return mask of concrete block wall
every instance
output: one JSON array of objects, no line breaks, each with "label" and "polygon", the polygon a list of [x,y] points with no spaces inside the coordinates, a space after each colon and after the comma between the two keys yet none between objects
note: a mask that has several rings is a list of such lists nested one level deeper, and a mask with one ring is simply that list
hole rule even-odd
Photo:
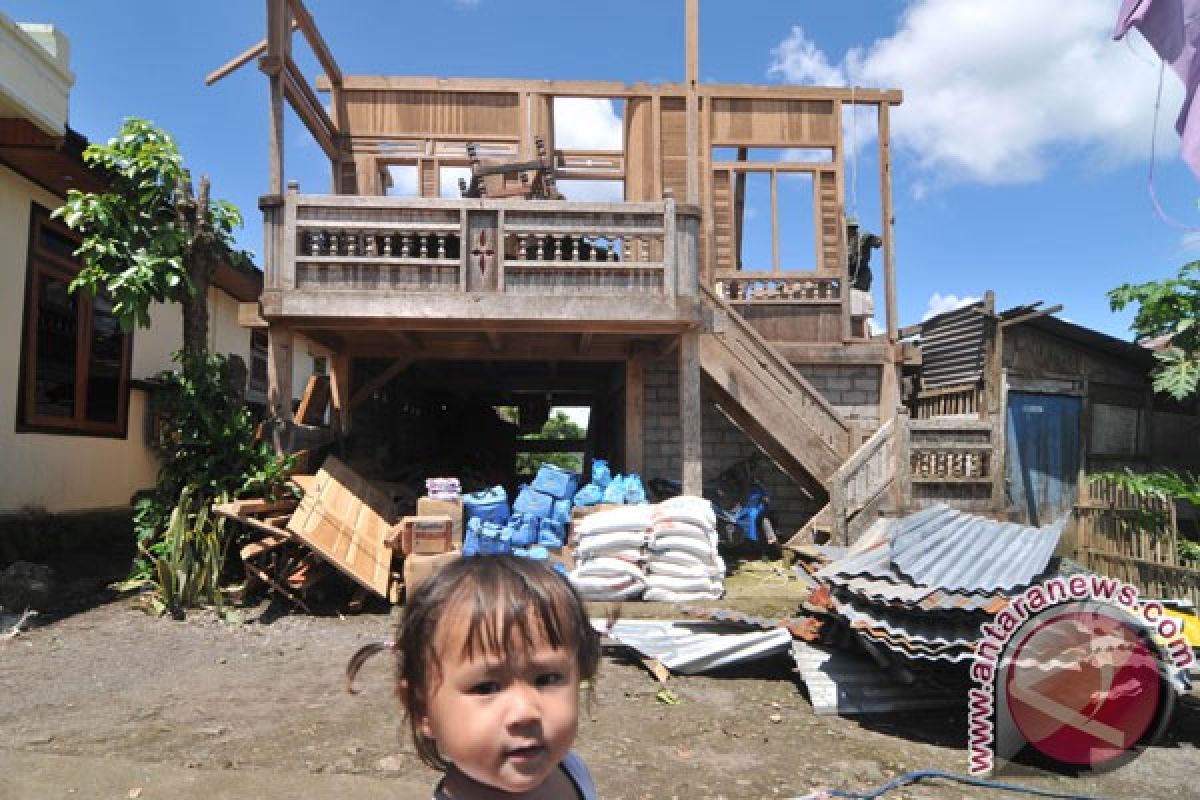
[{"label": "concrete block wall", "polygon": [[797,364],[796,368],[842,415],[846,420],[861,423],[865,433],[873,432],[879,425],[879,408],[882,371],[878,365],[857,365]]},{"label": "concrete block wall", "polygon": [[[644,446],[645,478],[681,479],[681,438],[679,422],[678,371],[676,361],[669,358],[647,363],[644,375],[645,442]],[[758,450],[754,442],[728,420],[706,393],[704,398],[703,433],[703,475],[706,489],[714,486],[718,475],[731,464],[748,457]],[[759,477],[770,493],[778,534],[785,540],[819,509],[812,496],[822,497],[822,491],[816,486],[800,487],[764,455],[758,470]]]}]

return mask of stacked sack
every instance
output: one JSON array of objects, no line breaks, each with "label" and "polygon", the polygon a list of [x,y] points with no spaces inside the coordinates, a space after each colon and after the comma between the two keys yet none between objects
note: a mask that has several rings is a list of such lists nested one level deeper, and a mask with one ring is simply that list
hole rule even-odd
[{"label": "stacked sack", "polygon": [[645,601],[684,602],[698,600],[719,599],[724,593],[725,564],[718,554],[715,516],[709,501],[701,497],[682,496],[669,499],[653,507],[645,566]]},{"label": "stacked sack", "polygon": [[651,538],[652,505],[633,505],[593,513],[575,523],[573,532],[575,568],[567,577],[584,598],[590,600],[627,600],[640,598],[646,587],[647,576],[642,568]]}]

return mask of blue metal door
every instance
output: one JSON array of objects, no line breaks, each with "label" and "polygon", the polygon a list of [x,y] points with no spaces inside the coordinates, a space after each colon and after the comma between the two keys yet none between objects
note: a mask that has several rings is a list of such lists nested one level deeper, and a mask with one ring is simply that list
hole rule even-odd
[{"label": "blue metal door", "polygon": [[1080,450],[1081,420],[1081,398],[1061,395],[1009,392],[1008,397],[1006,436],[1006,468],[1009,508],[1020,521],[1037,526],[1048,524],[1071,510],[1075,502]]}]

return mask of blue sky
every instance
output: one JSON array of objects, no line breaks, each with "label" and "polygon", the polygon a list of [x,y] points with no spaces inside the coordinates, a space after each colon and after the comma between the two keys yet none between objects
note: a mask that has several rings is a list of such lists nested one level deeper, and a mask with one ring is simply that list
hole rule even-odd
[{"label": "blue sky", "polygon": [[[1179,80],[1167,70],[1157,128],[1155,191],[1179,227],[1159,218],[1147,193],[1147,179],[1159,70],[1156,56],[1136,34],[1121,43],[1109,40],[1118,0],[751,0],[701,0],[701,77],[706,81],[737,83],[816,83],[900,88],[906,102],[892,113],[895,238],[901,323],[913,323],[933,308],[994,288],[1003,307],[1040,300],[1063,304],[1066,318],[1127,339],[1129,314],[1111,314],[1103,292],[1120,282],[1165,277],[1200,254],[1200,185],[1179,157],[1173,124],[1182,96]],[[192,169],[211,175],[215,193],[236,203],[247,217],[242,246],[262,250],[257,198],[266,191],[266,79],[251,64],[209,88],[203,76],[264,35],[266,5],[260,0],[210,0],[200,3],[153,0],[5,0],[0,10],[17,21],[55,23],[69,36],[76,82],[71,99],[71,127],[93,140],[105,140],[128,114],[150,118],[176,136]],[[308,4],[345,73],[676,82],[684,77],[683,0],[572,2],[545,0],[425,0],[409,3],[362,0],[308,0]],[[878,178],[873,124],[861,118],[846,125],[857,135],[851,210],[870,228],[879,229]],[[288,128],[287,171],[307,191],[326,191],[329,173],[317,148],[294,120]],[[620,128],[612,108],[560,108],[560,141],[597,142]],[[314,60],[300,60],[315,77]]]}]

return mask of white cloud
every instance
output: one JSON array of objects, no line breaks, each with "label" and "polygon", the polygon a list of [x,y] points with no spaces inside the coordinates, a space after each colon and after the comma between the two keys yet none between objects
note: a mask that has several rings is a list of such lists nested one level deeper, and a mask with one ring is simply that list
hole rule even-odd
[{"label": "white cloud", "polygon": [[952,294],[944,295],[936,291],[929,299],[926,310],[920,319],[924,321],[940,314],[960,308],[981,301],[979,296],[959,296]]},{"label": "white cloud", "polygon": [[461,11],[468,11],[477,8],[480,4],[481,0],[450,0],[455,7],[455,8]]},{"label": "white cloud", "polygon": [[595,150],[621,150],[623,146],[623,123],[610,100],[603,98],[556,98],[554,102],[555,134],[555,147],[562,149]]},{"label": "white cloud", "polygon": [[1193,229],[1182,234],[1179,241],[1181,253],[1195,253],[1200,250],[1200,230]]},{"label": "white cloud", "polygon": [[[914,0],[902,14],[894,35],[850,51],[835,64],[796,26],[773,52],[769,74],[793,83],[898,88],[904,91],[904,103],[892,112],[892,132],[897,145],[910,151],[930,177],[927,187],[967,181],[995,184],[1029,182],[1042,178],[1057,159],[1084,157],[1096,167],[1113,167],[1147,157],[1159,71],[1157,58],[1136,32],[1122,43],[1111,41],[1115,4],[1087,0],[964,2],[957,0]],[[1179,149],[1172,124],[1183,95],[1181,83],[1173,74],[1165,77],[1159,133],[1164,153]]]}]

